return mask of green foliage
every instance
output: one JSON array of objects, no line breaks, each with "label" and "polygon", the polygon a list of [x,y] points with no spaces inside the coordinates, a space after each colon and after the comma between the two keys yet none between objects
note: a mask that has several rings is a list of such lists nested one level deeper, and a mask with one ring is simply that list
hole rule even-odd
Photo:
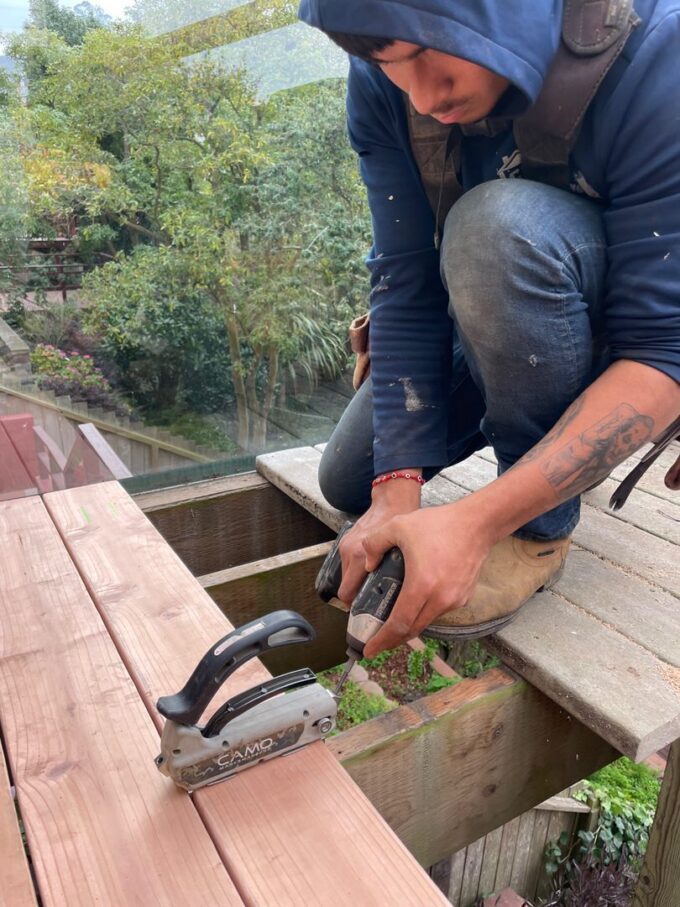
[{"label": "green foliage", "polygon": [[100,339],[102,351],[115,362],[121,373],[121,383],[139,405],[161,409],[176,405],[182,395],[207,407],[216,402],[214,396],[221,402],[229,391],[225,328],[222,315],[207,292],[187,277],[191,265],[184,256],[167,247],[139,246],[132,254],[105,265],[88,275],[83,283],[83,291],[93,300],[82,319],[85,330]]},{"label": "green foliage", "polygon": [[479,640],[473,640],[465,643],[449,647],[449,654],[446,659],[462,677],[474,678],[491,669],[501,664],[500,659],[487,651]]},{"label": "green foliage", "polygon": [[370,659],[364,658],[360,660],[360,664],[367,669],[377,669],[382,667],[392,656],[397,651],[395,648],[390,650],[385,650],[374,657]]},{"label": "green foliage", "polygon": [[172,433],[193,441],[198,444],[229,453],[235,453],[238,448],[234,441],[209,422],[205,416],[175,408],[173,409],[155,412],[151,417],[146,419],[147,424],[163,427]]},{"label": "green foliage", "polygon": [[[384,697],[366,694],[357,683],[348,680],[343,689],[341,698],[338,705],[337,730],[341,731],[362,723],[381,714],[389,711],[393,708]],[[337,671],[329,677],[327,672],[316,675],[320,682],[329,689],[333,689],[337,681]]]},{"label": "green foliage", "polygon": [[[116,362],[125,391],[150,410],[186,405],[208,411],[236,401],[240,446],[262,447],[267,419],[279,383],[297,374],[333,376],[347,363],[346,330],[350,318],[363,307],[368,283],[362,259],[371,235],[363,190],[344,132],[344,85],[339,81],[311,85],[261,101],[256,87],[245,75],[207,57],[182,62],[183,38],[149,40],[142,29],[131,25],[87,29],[77,42],[63,24],[53,0],[46,0],[57,19],[46,29],[30,29],[12,41],[8,50],[29,82],[29,103],[11,108],[29,210],[28,232],[45,236],[69,232],[77,222],[81,255],[92,266],[102,254],[111,260],[87,278],[85,295],[92,305],[84,325],[99,336],[104,353]],[[295,14],[294,4],[273,0],[250,5],[228,17],[231,41],[237,24],[247,33]]]},{"label": "green foliage", "polygon": [[463,678],[459,676],[455,677],[446,677],[436,672],[434,672],[428,681],[425,689],[427,693],[433,693],[438,691],[455,685],[462,682]]},{"label": "green foliage", "polygon": [[637,764],[624,757],[592,775],[585,783],[582,790],[576,793],[577,799],[597,801],[600,809],[600,819],[596,831],[583,836],[581,850],[591,848],[596,858],[606,863],[618,858],[624,849],[629,854],[645,854],[651,826],[654,818],[660,789],[660,781],[657,774],[644,764]]},{"label": "green foliage", "polygon": [[413,683],[417,683],[423,680],[426,676],[430,669],[430,665],[433,658],[438,652],[439,646],[438,642],[431,640],[426,640],[424,649],[420,650],[412,650],[409,654],[407,664],[407,671],[409,680]]},{"label": "green foliage", "polygon": [[30,341],[61,348],[73,336],[79,321],[79,309],[73,302],[56,302],[48,303],[45,299],[40,308],[33,311],[25,311],[22,326],[22,334]]},{"label": "green foliage", "polygon": [[82,43],[88,31],[102,27],[102,21],[90,11],[81,14],[68,8],[59,6],[54,0],[29,0],[29,24],[36,28],[48,30],[62,38],[67,45],[74,46]]},{"label": "green foliage", "polygon": [[[576,842],[571,844],[566,834],[546,847],[546,870],[553,875],[553,896],[549,904],[570,907],[585,903],[583,897],[594,898],[590,903],[627,904],[626,898],[648,844],[649,832],[654,819],[660,788],[659,776],[645,764],[636,764],[624,757],[599,771],[583,782],[581,789],[573,794],[575,798],[592,804],[599,809],[598,825],[594,830],[578,832]],[[606,896],[609,900],[600,901],[594,896]]]},{"label": "green foliage", "polygon": [[68,353],[51,345],[43,344],[38,344],[30,355],[31,366],[36,374],[52,378],[61,378],[74,381],[84,387],[95,388],[110,392],[112,389],[90,355],[81,355],[74,351]]}]

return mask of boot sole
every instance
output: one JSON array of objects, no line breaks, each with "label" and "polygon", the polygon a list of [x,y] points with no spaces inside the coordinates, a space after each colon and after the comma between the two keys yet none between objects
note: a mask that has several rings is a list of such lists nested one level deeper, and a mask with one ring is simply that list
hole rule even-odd
[{"label": "boot sole", "polygon": [[452,642],[470,640],[481,638],[494,634],[512,622],[526,603],[533,595],[552,588],[560,579],[564,570],[563,565],[549,581],[538,589],[513,612],[509,615],[479,624],[462,626],[431,625],[420,634],[423,637],[445,642]]}]

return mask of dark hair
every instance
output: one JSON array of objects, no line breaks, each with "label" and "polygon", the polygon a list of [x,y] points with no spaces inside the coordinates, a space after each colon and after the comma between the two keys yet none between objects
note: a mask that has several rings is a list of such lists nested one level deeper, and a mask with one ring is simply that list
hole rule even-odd
[{"label": "dark hair", "polygon": [[394,39],[347,34],[336,32],[327,32],[328,36],[339,46],[349,54],[360,58],[372,63],[374,53],[375,54],[394,44]]}]

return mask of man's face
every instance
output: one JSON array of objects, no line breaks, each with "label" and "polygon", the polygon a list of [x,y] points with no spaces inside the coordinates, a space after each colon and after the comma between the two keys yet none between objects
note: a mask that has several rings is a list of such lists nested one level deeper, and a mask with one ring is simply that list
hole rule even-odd
[{"label": "man's face", "polygon": [[420,114],[429,115],[446,124],[460,123],[467,124],[473,123],[487,116],[510,85],[508,80],[474,63],[430,49],[426,49],[407,42],[398,41],[373,56],[373,60],[394,84],[409,95],[412,104]]}]

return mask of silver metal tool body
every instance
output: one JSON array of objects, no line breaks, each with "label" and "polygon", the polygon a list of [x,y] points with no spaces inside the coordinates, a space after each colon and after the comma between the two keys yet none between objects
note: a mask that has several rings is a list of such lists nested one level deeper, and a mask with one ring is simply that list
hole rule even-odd
[{"label": "silver metal tool body", "polygon": [[227,722],[220,734],[207,738],[203,736],[202,729],[196,726],[183,726],[171,721],[166,721],[161,738],[160,771],[186,790],[192,790],[224,780],[256,763],[292,752],[309,743],[323,739],[334,728],[337,704],[331,692],[317,683],[280,695]]},{"label": "silver metal tool body", "polygon": [[159,698],[157,708],[166,719],[161,739],[161,752],[155,761],[160,771],[188,791],[221,781],[259,762],[291,752],[309,743],[323,739],[334,729],[338,703],[332,693],[319,684],[313,671],[306,667],[265,681],[231,698],[203,725],[196,724],[216,692],[233,672],[248,660],[274,648],[315,639],[314,630],[304,618],[292,611],[277,611],[236,630],[221,640],[204,655],[182,690],[178,694]]}]

